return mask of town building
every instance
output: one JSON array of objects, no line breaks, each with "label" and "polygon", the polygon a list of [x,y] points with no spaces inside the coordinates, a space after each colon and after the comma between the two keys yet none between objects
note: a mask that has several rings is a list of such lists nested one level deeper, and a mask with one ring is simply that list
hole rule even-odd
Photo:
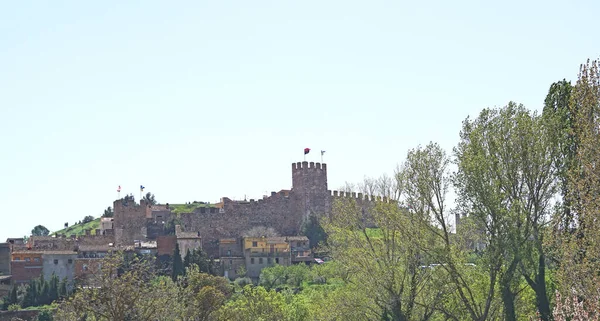
[{"label": "town building", "polygon": [[42,273],[43,264],[42,257],[43,252],[37,251],[16,251],[11,253],[11,268],[12,282],[15,284],[20,284],[29,283],[33,279],[40,277]]},{"label": "town building", "polygon": [[42,254],[42,271],[45,279],[48,280],[55,274],[61,281],[66,279],[69,286],[73,284],[75,272],[75,261],[78,257],[78,253],[73,251],[44,251]]},{"label": "town building", "polygon": [[0,243],[0,276],[4,276],[9,275],[11,274],[10,269],[11,263],[10,265],[11,259],[11,248],[9,243]]}]

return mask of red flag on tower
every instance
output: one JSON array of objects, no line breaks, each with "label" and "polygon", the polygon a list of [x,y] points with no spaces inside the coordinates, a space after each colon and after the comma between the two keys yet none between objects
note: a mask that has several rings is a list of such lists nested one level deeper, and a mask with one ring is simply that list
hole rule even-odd
[{"label": "red flag on tower", "polygon": [[304,155],[308,154],[310,152],[310,148],[305,148],[304,151]]}]

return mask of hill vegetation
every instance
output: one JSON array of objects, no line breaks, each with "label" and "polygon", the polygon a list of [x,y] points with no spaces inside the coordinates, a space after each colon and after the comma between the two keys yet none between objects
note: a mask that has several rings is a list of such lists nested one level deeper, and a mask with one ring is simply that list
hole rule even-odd
[{"label": "hill vegetation", "polygon": [[73,235],[76,236],[84,235],[85,234],[85,230],[90,229],[92,230],[92,234],[94,234],[96,229],[100,227],[100,217],[89,222],[85,223],[76,224],[55,232],[51,235],[64,234],[68,237]]}]

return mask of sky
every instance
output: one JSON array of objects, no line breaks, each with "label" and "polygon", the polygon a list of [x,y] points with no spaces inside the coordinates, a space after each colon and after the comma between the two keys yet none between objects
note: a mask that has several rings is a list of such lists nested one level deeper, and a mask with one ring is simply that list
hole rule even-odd
[{"label": "sky", "polygon": [[462,121],[487,107],[502,107],[512,100],[539,111],[550,84],[561,79],[576,80],[580,63],[600,57],[597,18],[600,1],[349,1],[5,1],[0,4],[0,238],[27,236],[38,223],[53,231],[91,215],[97,217],[117,198],[117,186],[138,198],[141,184],[162,203],[182,203],[195,200],[214,202],[225,196],[233,199],[260,198],[264,194],[291,187],[291,163],[303,160],[303,148],[311,148],[307,161],[320,161],[320,150],[326,150],[323,161],[328,164],[329,189],[394,171],[409,149],[435,140],[450,153],[457,141]]}]

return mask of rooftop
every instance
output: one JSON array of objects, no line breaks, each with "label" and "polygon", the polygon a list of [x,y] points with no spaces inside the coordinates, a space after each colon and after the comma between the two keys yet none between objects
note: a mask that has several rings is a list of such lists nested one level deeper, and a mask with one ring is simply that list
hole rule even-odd
[{"label": "rooftop", "polygon": [[199,239],[202,237],[200,237],[198,232],[178,232],[177,234],[177,238],[180,239]]}]

